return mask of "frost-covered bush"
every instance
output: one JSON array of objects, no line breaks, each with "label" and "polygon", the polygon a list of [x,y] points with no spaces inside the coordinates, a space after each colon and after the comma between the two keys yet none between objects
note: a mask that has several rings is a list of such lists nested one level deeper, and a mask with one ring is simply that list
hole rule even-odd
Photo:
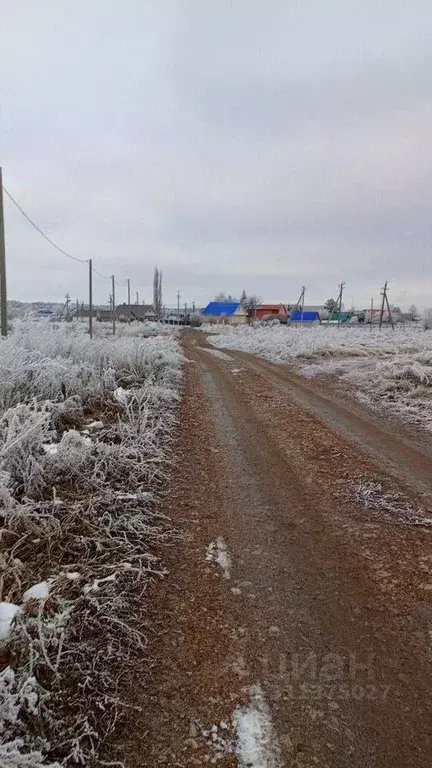
[{"label": "frost-covered bush", "polygon": [[180,360],[179,344],[172,332],[159,336],[142,337],[136,334],[128,335],[126,330],[115,337],[97,335],[92,341],[81,325],[63,324],[57,327],[49,324],[23,323],[17,325],[13,334],[0,344],[0,408],[10,406],[34,396],[45,399],[63,400],[76,394],[85,399],[91,396],[102,395],[114,389],[115,383],[131,385],[150,375],[156,383],[171,386],[177,379]]},{"label": "frost-covered bush", "polygon": [[6,611],[0,643],[5,666],[0,683],[0,765],[17,768],[97,764],[99,744],[114,728],[123,711],[118,692],[119,681],[143,655],[146,642],[142,632],[143,595],[149,583],[164,573],[151,549],[171,534],[168,522],[157,512],[157,498],[167,478],[170,434],[176,419],[181,358],[180,346],[173,332],[157,335],[122,329],[114,339],[99,328],[92,342],[80,326],[18,322],[13,335],[0,342],[0,524],[2,532],[2,553],[0,557],[0,604]]},{"label": "frost-covered bush", "polygon": [[44,482],[43,475],[43,445],[51,440],[54,432],[51,426],[50,410],[47,403],[39,406],[34,401],[32,405],[21,404],[7,410],[0,419],[0,465],[1,471],[9,475],[9,487],[12,487],[16,496],[29,495],[37,495]]},{"label": "frost-covered bush", "polygon": [[348,357],[384,356],[407,351],[431,350],[432,338],[430,334],[425,334],[418,328],[397,327],[394,331],[390,328],[384,328],[381,332],[374,328],[371,334],[369,326],[351,326],[339,328],[331,326],[322,325],[311,327],[277,326],[273,327],[227,326],[220,327],[217,333],[213,333],[210,340],[215,347],[240,350],[260,355],[274,363],[292,362],[301,359],[339,358]]}]

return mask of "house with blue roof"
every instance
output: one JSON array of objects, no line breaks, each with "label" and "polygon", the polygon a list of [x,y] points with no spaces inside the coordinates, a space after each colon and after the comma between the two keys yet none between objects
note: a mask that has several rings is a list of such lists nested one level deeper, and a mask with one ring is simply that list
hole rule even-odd
[{"label": "house with blue roof", "polygon": [[297,324],[314,325],[320,323],[320,313],[317,311],[303,311],[297,310],[291,314],[289,321],[290,321],[290,324]]},{"label": "house with blue roof", "polygon": [[202,313],[204,322],[230,324],[236,325],[248,323],[249,316],[247,310],[242,306],[240,302],[223,302],[211,301],[204,309]]}]

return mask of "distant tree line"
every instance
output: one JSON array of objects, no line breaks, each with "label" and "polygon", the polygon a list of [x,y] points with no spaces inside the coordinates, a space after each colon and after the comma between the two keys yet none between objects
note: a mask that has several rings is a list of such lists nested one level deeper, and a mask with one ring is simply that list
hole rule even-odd
[{"label": "distant tree line", "polygon": [[220,302],[239,303],[246,309],[249,311],[253,311],[261,302],[260,297],[253,295],[248,295],[244,289],[240,297],[241,298],[234,297],[230,294],[226,294],[223,292],[218,293],[214,298],[214,301]]}]

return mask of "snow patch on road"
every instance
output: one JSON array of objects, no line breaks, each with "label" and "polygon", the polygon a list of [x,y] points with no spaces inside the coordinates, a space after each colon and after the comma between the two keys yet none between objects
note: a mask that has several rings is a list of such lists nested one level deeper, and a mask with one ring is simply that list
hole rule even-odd
[{"label": "snow patch on road", "polygon": [[216,562],[221,568],[226,579],[230,579],[232,563],[231,557],[224,540],[222,537],[218,537],[216,541],[212,541],[206,549],[206,561]]},{"label": "snow patch on road", "polygon": [[254,685],[251,689],[251,702],[249,706],[237,709],[233,719],[237,737],[236,753],[239,761],[239,768],[282,768],[280,749],[272,722],[269,709],[260,685]]},{"label": "snow patch on road", "polygon": [[232,357],[217,349],[203,348],[205,351],[218,358],[225,361],[231,362],[233,361]]}]

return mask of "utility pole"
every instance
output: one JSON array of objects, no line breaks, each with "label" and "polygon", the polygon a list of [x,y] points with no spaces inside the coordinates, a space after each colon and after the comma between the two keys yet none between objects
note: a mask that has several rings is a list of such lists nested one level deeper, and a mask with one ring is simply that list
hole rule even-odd
[{"label": "utility pole", "polygon": [[339,307],[338,324],[338,328],[340,328],[341,320],[342,305],[342,301],[343,291],[345,284],[346,283],[342,282],[339,287],[340,288],[339,299]]},{"label": "utility pole", "polygon": [[128,307],[130,307],[130,279],[127,279],[128,297]]},{"label": "utility pole", "polygon": [[0,302],[1,324],[1,334],[3,337],[7,336],[8,315],[7,312],[7,294],[6,271],[5,237],[4,230],[4,219],[3,196],[2,173],[2,169],[0,166]]},{"label": "utility pole", "polygon": [[179,327],[180,321],[180,297],[181,295],[179,290],[178,289],[177,296],[177,323]]},{"label": "utility pole", "polygon": [[138,307],[139,303],[139,293],[137,290],[136,295],[136,304]]},{"label": "utility pole", "polygon": [[66,321],[70,320],[69,319],[69,306],[70,296],[68,292],[65,296],[65,300],[66,317]]},{"label": "utility pole", "polygon": [[289,321],[295,312],[299,309],[301,313],[301,324],[303,321],[303,317],[304,303],[306,286],[302,286],[302,288],[300,296],[298,300],[291,310],[288,317],[288,321]]},{"label": "utility pole", "polygon": [[196,311],[195,303],[193,300],[192,307],[192,311],[194,315]]},{"label": "utility pole", "polygon": [[115,277],[116,276],[112,275],[112,317],[113,333],[114,337],[116,333],[116,314],[115,293]]},{"label": "utility pole", "polygon": [[338,308],[338,327],[340,327],[341,317],[342,301],[343,291],[345,284],[343,281],[339,286],[339,293],[335,304],[328,319],[327,323],[330,323],[337,308]]},{"label": "utility pole", "polygon": [[371,301],[370,316],[370,330],[372,333],[372,329],[373,311],[373,297],[371,297]]},{"label": "utility pole", "polygon": [[92,340],[93,334],[93,303],[92,280],[92,259],[89,259],[89,335]]},{"label": "utility pole", "polygon": [[76,320],[78,320],[79,314],[79,300],[77,297],[76,302]]},{"label": "utility pole", "polygon": [[388,290],[388,282],[386,281],[384,285],[381,293],[382,297],[382,302],[380,315],[379,330],[381,330],[382,326],[384,312],[384,308],[385,304],[386,304],[393,331],[394,329],[394,323],[389,303],[387,294]]}]

